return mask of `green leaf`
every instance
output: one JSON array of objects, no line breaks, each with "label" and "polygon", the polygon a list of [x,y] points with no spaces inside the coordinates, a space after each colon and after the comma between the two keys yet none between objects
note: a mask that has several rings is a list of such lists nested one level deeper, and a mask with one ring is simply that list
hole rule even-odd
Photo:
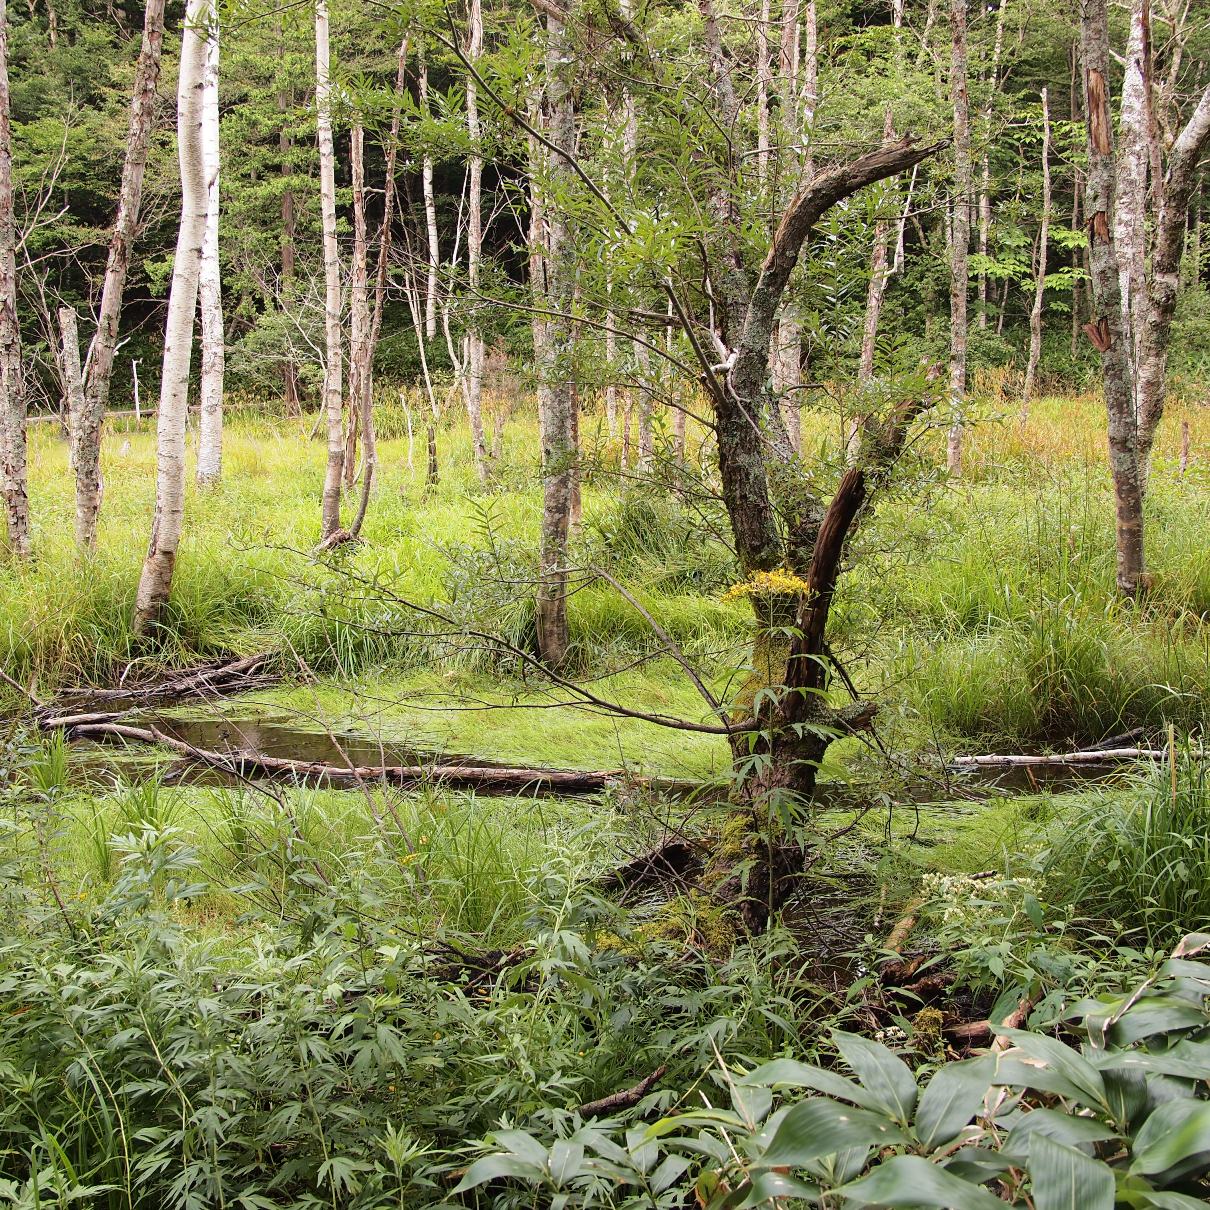
[{"label": "green leaf", "polygon": [[837,1190],[848,1200],[861,1204],[891,1207],[938,1207],[947,1210],[1004,1210],[1004,1203],[980,1186],[966,1181],[919,1156],[896,1156],[884,1162],[866,1176]]},{"label": "green leaf", "polygon": [[785,1115],[767,1148],[753,1161],[756,1167],[799,1167],[811,1160],[853,1147],[878,1146],[908,1142],[907,1137],[882,1115],[821,1098],[812,1098],[795,1106]]},{"label": "green leaf", "polygon": [[833,1031],[833,1039],[844,1060],[853,1070],[864,1088],[877,1099],[878,1107],[883,1109],[899,1122],[906,1125],[911,1119],[918,1093],[916,1082],[906,1063],[886,1047],[869,1039],[839,1031]]},{"label": "green leaf", "polygon": [[1111,1051],[1097,1057],[1097,1066],[1103,1070],[1133,1070],[1159,1073],[1193,1079],[1210,1080],[1210,1042],[1194,1041],[1185,1039],[1165,1050],[1159,1051],[1131,1050]]},{"label": "green leaf", "polygon": [[455,1193],[471,1189],[490,1181],[506,1177],[516,1178],[532,1183],[541,1179],[544,1174],[542,1169],[514,1155],[506,1154],[495,1154],[481,1158],[472,1164],[454,1191]]},{"label": "green leaf", "polygon": [[1133,1157],[1130,1167],[1132,1173],[1153,1174],[1162,1172],[1197,1154],[1210,1151],[1210,1102],[1195,1100],[1174,1100],[1160,1105],[1144,1122],[1134,1141]]},{"label": "green leaf", "polygon": [[1174,996],[1156,995],[1145,998],[1127,1010],[1109,1029],[1109,1035],[1114,1045],[1125,1046],[1143,1038],[1172,1031],[1204,1027],[1210,1020],[1202,1006]]},{"label": "green leaf", "polygon": [[1117,1137],[1113,1128],[1098,1119],[1059,1112],[1048,1108],[1038,1108],[1025,1113],[1013,1126],[1004,1144],[1004,1151],[1027,1159],[1035,1137],[1042,1136],[1068,1146],[1104,1141]]},{"label": "green leaf", "polygon": [[1036,1132],[1031,1142],[1029,1165],[1032,1187],[1034,1210],[1113,1210],[1115,1186],[1113,1171],[1105,1164],[1072,1147],[1056,1142],[1043,1133]]},{"label": "green leaf", "polygon": [[559,1140],[552,1145],[549,1157],[549,1169],[556,1186],[561,1187],[569,1180],[578,1175],[582,1168],[585,1148],[582,1144]]},{"label": "green leaf", "polygon": [[1053,1038],[1025,1031],[1002,1028],[996,1028],[996,1033],[1012,1040],[1015,1048],[1028,1058],[1044,1064],[1053,1071],[1061,1075],[1072,1085],[1080,1090],[1085,1102],[1100,1108],[1105,1108],[1106,1093],[1103,1080],[1096,1068],[1074,1050]]},{"label": "green leaf", "polygon": [[735,1210],[747,1210],[768,1205],[778,1198],[790,1198],[807,1202],[817,1202],[821,1194],[819,1187],[782,1173],[767,1171],[754,1174],[747,1190],[742,1186],[738,1192],[745,1195],[735,1204]]},{"label": "green leaf", "polygon": [[996,1062],[990,1057],[981,1057],[945,1065],[937,1071],[922,1094],[916,1113],[915,1128],[921,1143],[931,1150],[955,1138],[977,1113],[991,1084]]},{"label": "green leaf", "polygon": [[807,1088],[870,1109],[878,1109],[877,1100],[855,1082],[838,1073],[794,1060],[780,1059],[762,1065],[737,1082],[744,1086],[774,1087],[778,1085]]}]

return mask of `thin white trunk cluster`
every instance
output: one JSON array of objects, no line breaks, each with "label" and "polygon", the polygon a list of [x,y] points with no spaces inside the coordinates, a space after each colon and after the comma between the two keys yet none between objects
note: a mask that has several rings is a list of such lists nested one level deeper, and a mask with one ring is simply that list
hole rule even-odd
[{"label": "thin white trunk cluster", "polygon": [[1081,29],[1089,155],[1086,205],[1094,314],[1083,330],[1101,356],[1108,424],[1109,460],[1115,493],[1118,586],[1123,595],[1135,598],[1147,588],[1143,507],[1155,435],[1164,411],[1167,360],[1190,202],[1198,178],[1197,167],[1210,138],[1210,86],[1204,90],[1186,124],[1175,135],[1165,157],[1157,129],[1152,80],[1148,0],[1132,0],[1116,155],[1109,87],[1110,49],[1106,0],[1085,0]]},{"label": "thin white trunk cluster", "polygon": [[1050,162],[1051,126],[1048,90],[1044,86],[1041,96],[1043,131],[1041,154],[1042,184],[1041,214],[1038,241],[1034,295],[1029,319],[1030,339],[1028,358],[1023,388],[1023,413],[1033,395],[1041,353],[1042,337],[1042,316],[1047,268],[1047,253],[1052,197]]},{"label": "thin white trunk cluster", "polygon": [[208,32],[203,90],[202,144],[207,193],[206,223],[200,272],[199,293],[201,315],[200,418],[196,476],[199,484],[215,484],[221,477],[225,359],[225,342],[219,250],[220,186],[219,31],[218,20],[212,18]]},{"label": "thin white trunk cluster", "polygon": [[16,240],[12,165],[11,114],[8,69],[8,24],[5,0],[0,0],[0,486],[6,522],[6,550],[14,557],[27,558],[31,551],[27,481],[26,397],[23,378],[20,337],[17,309],[15,253]]},{"label": "thin white trunk cluster", "polygon": [[972,187],[972,167],[969,111],[967,34],[968,0],[950,0],[951,32],[951,88],[953,111],[954,184],[949,229],[950,283],[950,332],[949,391],[955,418],[950,430],[947,447],[947,465],[951,474],[960,474],[962,467],[963,426],[961,418],[966,392],[967,364],[970,210]]},{"label": "thin white trunk cluster", "polygon": [[182,192],[182,208],[168,305],[157,428],[156,502],[151,537],[136,597],[134,625],[136,633],[146,634],[160,624],[169,598],[183,523],[185,478],[185,433],[194,324],[208,205],[203,142],[203,87],[207,50],[208,0],[189,0],[183,33],[177,100],[178,155]]},{"label": "thin white trunk cluster", "polygon": [[335,167],[332,122],[332,84],[330,62],[330,38],[327,0],[316,0],[315,14],[317,143],[319,152],[321,220],[324,272],[325,361],[323,385],[323,405],[327,429],[327,460],[322,497],[321,537],[325,542],[333,539],[341,527],[341,494],[344,463],[343,416],[343,343],[341,305],[341,267],[337,234]]}]

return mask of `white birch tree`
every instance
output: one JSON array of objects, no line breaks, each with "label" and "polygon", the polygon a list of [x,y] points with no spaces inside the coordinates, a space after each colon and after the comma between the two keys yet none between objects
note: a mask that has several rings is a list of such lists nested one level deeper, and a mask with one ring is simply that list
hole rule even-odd
[{"label": "white birch tree", "polygon": [[196,477],[199,484],[214,484],[222,477],[223,400],[225,365],[225,340],[219,247],[220,189],[219,28],[217,14],[210,21],[203,89],[203,154],[207,191],[206,229],[203,245],[199,287],[201,318],[200,415]]}]

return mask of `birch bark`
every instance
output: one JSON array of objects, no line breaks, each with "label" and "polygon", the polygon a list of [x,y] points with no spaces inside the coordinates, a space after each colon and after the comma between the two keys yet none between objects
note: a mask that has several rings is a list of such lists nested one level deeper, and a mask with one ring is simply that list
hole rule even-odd
[{"label": "birch bark", "polygon": [[950,429],[947,450],[947,465],[951,474],[960,475],[962,467],[963,427],[961,417],[966,392],[967,360],[970,211],[972,175],[969,117],[967,34],[968,0],[950,0],[952,46],[951,65],[951,84],[954,126],[954,191],[950,230],[950,346],[949,387],[952,405],[958,417]]},{"label": "birch bark", "polygon": [[201,347],[200,414],[198,456],[196,475],[199,484],[217,483],[221,476],[223,424],[223,399],[225,364],[225,341],[219,251],[220,181],[219,38],[218,17],[212,13],[208,32],[203,90],[203,118],[202,127],[203,157],[207,191],[206,223],[200,271]]},{"label": "birch bark", "polygon": [[182,206],[168,305],[157,428],[156,502],[150,542],[136,596],[134,631],[141,636],[161,625],[170,594],[183,523],[185,477],[185,434],[194,325],[207,212],[207,194],[202,135],[203,81],[205,69],[209,0],[190,0],[185,14],[177,97],[177,130]]},{"label": "birch bark", "polygon": [[341,270],[336,224],[335,162],[332,127],[332,89],[330,67],[330,39],[327,0],[316,0],[315,19],[316,53],[316,97],[317,137],[320,167],[321,218],[325,280],[325,363],[323,398],[327,424],[327,463],[322,496],[322,540],[330,540],[340,528],[341,494],[344,453],[342,432],[343,390],[343,357],[341,311]]},{"label": "birch bark", "polygon": [[8,69],[8,20],[5,0],[0,0],[0,491],[4,501],[8,555],[25,559],[31,554],[27,481],[26,397],[23,378],[20,333],[16,310],[15,230],[11,130],[11,110]]},{"label": "birch bark", "polygon": [[1041,94],[1043,133],[1041,152],[1042,192],[1035,287],[1030,316],[1030,343],[1023,390],[1023,415],[1034,392],[1036,376],[1041,354],[1042,328],[1042,315],[1047,267],[1047,253],[1052,197],[1050,157],[1051,127],[1048,90],[1044,87]]}]

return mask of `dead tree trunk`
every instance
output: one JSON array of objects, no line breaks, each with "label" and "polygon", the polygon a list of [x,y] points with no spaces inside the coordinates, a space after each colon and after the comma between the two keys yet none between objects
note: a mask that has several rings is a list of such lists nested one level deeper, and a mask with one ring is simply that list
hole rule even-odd
[{"label": "dead tree trunk", "polygon": [[26,397],[23,376],[19,325],[16,310],[15,222],[12,164],[11,117],[8,69],[8,24],[5,0],[0,0],[0,491],[3,495],[6,521],[7,553],[15,558],[28,558],[31,553],[27,483]]},{"label": "dead tree trunk", "polygon": [[1028,404],[1033,395],[1036,376],[1041,354],[1043,305],[1047,267],[1047,250],[1052,196],[1050,166],[1050,149],[1051,129],[1048,90],[1044,87],[1041,94],[1043,125],[1043,136],[1041,152],[1042,192],[1034,297],[1030,315],[1030,344],[1023,390],[1022,419],[1027,414]]},{"label": "dead tree trunk", "polygon": [[216,483],[221,478],[225,360],[225,341],[219,248],[220,184],[219,37],[218,17],[212,12],[209,17],[206,66],[203,89],[203,150],[207,187],[207,211],[199,287],[201,314],[201,366],[197,482],[202,485]]},{"label": "dead tree trunk", "polygon": [[546,245],[542,254],[547,314],[538,369],[543,388],[540,421],[544,494],[540,559],[540,583],[537,596],[537,643],[540,657],[555,669],[566,662],[569,642],[567,609],[568,543],[577,454],[574,433],[574,397],[570,363],[574,288],[574,250],[561,197],[573,180],[570,161],[575,145],[575,118],[571,88],[574,59],[570,37],[562,17],[546,12],[546,55],[543,104],[545,135],[552,147],[542,165],[548,191],[559,201],[554,205],[545,197],[540,208],[545,221]]},{"label": "dead tree trunk", "polygon": [[1156,431],[1164,413],[1166,376],[1171,327],[1177,301],[1181,263],[1186,239],[1186,219],[1193,191],[1198,182],[1197,164],[1210,141],[1210,90],[1209,86],[1171,149],[1163,182],[1150,268],[1146,314],[1139,341],[1137,402],[1140,476],[1145,490]]},{"label": "dead tree trunk", "polygon": [[1122,313],[1121,276],[1114,236],[1115,163],[1108,77],[1109,42],[1106,0],[1085,0],[1080,31],[1085,81],[1089,159],[1086,204],[1095,317],[1084,330],[1100,354],[1108,421],[1109,462],[1115,491],[1117,580],[1119,592],[1130,598],[1138,596],[1145,586],[1143,498],[1138,452],[1136,411],[1131,381],[1129,334]]},{"label": "dead tree trunk", "polygon": [[208,0],[190,0],[185,16],[178,86],[177,109],[178,153],[182,192],[182,208],[169,297],[157,429],[156,503],[150,543],[136,595],[134,632],[143,636],[161,624],[170,595],[183,522],[185,475],[185,431],[194,325],[207,212],[207,194],[202,135],[203,81],[206,59],[206,19]]},{"label": "dead tree trunk", "polygon": [[[467,259],[467,281],[471,310],[466,335],[466,404],[471,431],[476,469],[481,483],[486,487],[490,478],[491,454],[486,444],[482,413],[482,393],[484,366],[484,342],[479,322],[483,228],[482,190],[483,158],[481,150],[482,133],[478,105],[478,85],[474,77],[468,77],[466,86],[467,126],[472,149],[468,164]],[[470,0],[467,57],[473,65],[482,57],[484,32],[481,0]]]},{"label": "dead tree trunk", "polygon": [[63,370],[70,422],[70,437],[76,481],[75,538],[79,550],[90,550],[95,542],[95,522],[99,512],[101,417],[87,408],[80,356],[77,317],[73,308],[65,306],[59,310]]},{"label": "dead tree trunk", "polygon": [[958,415],[949,433],[947,461],[950,474],[961,474],[963,430],[961,415],[966,392],[967,360],[970,211],[972,176],[969,118],[967,36],[968,0],[950,0],[952,45],[951,76],[954,128],[954,188],[949,230],[950,263],[950,343],[949,384],[951,403]]},{"label": "dead tree trunk", "polygon": [[[164,24],[164,0],[149,0],[145,7],[143,36],[135,77],[117,211],[111,237],[98,314],[98,325],[86,363],[85,408],[89,415],[88,424],[100,431],[108,401],[126,279],[138,222],[160,71]],[[77,463],[77,474],[97,484],[97,490],[85,503],[87,511],[81,531],[83,546],[95,546],[97,515],[101,500],[100,445],[95,446],[97,462],[87,467]],[[80,453],[89,459],[93,452],[85,446]]]},{"label": "dead tree trunk", "polygon": [[332,90],[330,70],[330,42],[327,0],[317,0],[315,12],[316,60],[316,111],[320,174],[321,216],[325,278],[325,363],[323,395],[327,426],[327,463],[322,496],[322,539],[327,542],[339,531],[344,450],[342,427],[343,395],[342,387],[343,365],[341,306],[341,269],[337,232],[335,166],[332,126]]}]

